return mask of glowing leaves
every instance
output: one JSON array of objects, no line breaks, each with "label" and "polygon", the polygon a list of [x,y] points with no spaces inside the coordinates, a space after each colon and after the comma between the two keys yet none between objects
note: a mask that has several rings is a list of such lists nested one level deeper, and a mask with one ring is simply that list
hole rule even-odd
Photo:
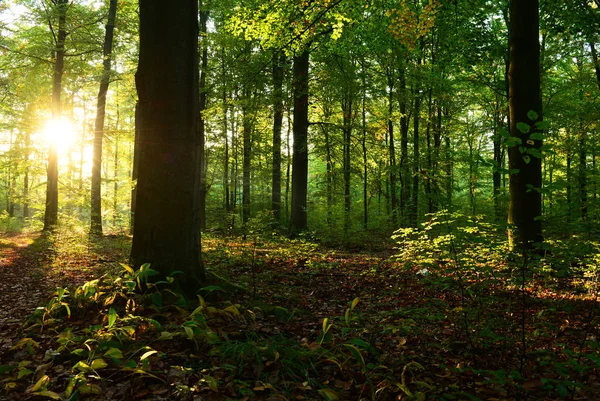
[{"label": "glowing leaves", "polygon": [[333,17],[335,21],[332,25],[333,31],[331,35],[331,40],[335,40],[339,39],[342,35],[343,30],[345,23],[349,23],[353,21],[349,18],[339,13],[335,13],[334,12]]},{"label": "glowing leaves", "polygon": [[427,34],[433,27],[435,23],[435,16],[441,5],[437,0],[431,0],[423,9],[419,15],[407,6],[405,0],[402,0],[398,8],[388,10],[386,14],[390,19],[388,30],[394,37],[397,40],[409,49],[415,49],[417,40]]}]

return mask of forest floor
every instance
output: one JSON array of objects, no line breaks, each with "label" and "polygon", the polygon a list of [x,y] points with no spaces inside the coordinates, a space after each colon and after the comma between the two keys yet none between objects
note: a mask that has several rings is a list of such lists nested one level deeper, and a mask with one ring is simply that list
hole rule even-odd
[{"label": "forest floor", "polygon": [[[600,392],[600,318],[597,291],[586,282],[531,276],[525,285],[518,286],[519,272],[497,260],[492,268],[467,269],[443,258],[427,265],[401,263],[391,256],[395,253],[391,242],[371,250],[325,247],[307,240],[218,238],[203,239],[205,266],[222,278],[201,291],[202,299],[185,301],[166,285],[157,293],[143,287],[144,275],[125,268],[130,238],[116,235],[93,241],[63,232],[49,238],[36,233],[0,236],[0,400],[52,399],[69,400],[340,400],[598,400]],[[138,285],[145,293],[129,291]]]}]

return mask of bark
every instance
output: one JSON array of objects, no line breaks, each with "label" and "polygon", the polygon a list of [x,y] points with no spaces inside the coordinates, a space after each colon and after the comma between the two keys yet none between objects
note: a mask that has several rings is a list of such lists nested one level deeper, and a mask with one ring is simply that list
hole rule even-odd
[{"label": "bark", "polygon": [[198,15],[198,2],[194,0],[181,0],[168,5],[150,0],[140,0],[140,51],[136,82],[139,101],[139,168],[137,182],[136,214],[131,255],[134,266],[149,262],[153,269],[159,272],[158,279],[166,277],[174,270],[184,271],[180,283],[185,294],[194,294],[205,279],[205,272],[202,264],[200,238],[200,176],[202,160],[201,142],[198,129],[199,96]]},{"label": "bark", "polygon": [[[510,175],[510,199],[508,216],[509,230],[509,245],[512,249],[527,250],[542,242],[541,205],[541,194],[542,180],[541,157],[526,152],[538,152],[543,142],[537,137],[530,136],[540,132],[535,124],[542,120],[542,106],[540,90],[540,55],[539,32],[539,5],[537,0],[512,1],[510,7],[510,30],[509,34],[510,52],[509,83],[510,129],[511,136],[518,138],[523,142],[520,146],[510,146],[509,151],[509,168],[519,172]],[[522,132],[524,125],[529,127],[529,132]]]},{"label": "bark", "polygon": [[409,117],[407,113],[407,97],[405,71],[405,69],[403,65],[400,71],[400,105],[399,105],[401,116],[400,123],[401,137],[400,141],[401,145],[400,166],[399,164],[401,186],[400,195],[400,209],[404,217],[406,213],[406,209],[410,196],[410,171],[408,163],[408,143],[409,121]]},{"label": "bark", "polygon": [[242,197],[242,222],[245,227],[249,219],[250,213],[250,186],[252,147],[251,135],[252,127],[252,119],[250,110],[251,94],[249,90],[245,88],[242,110],[242,126],[243,148],[243,168]]},{"label": "bark", "polygon": [[208,49],[207,24],[209,13],[205,10],[201,10],[199,14],[201,45],[201,59],[199,85],[199,100],[198,129],[203,162],[201,166],[200,179],[200,223],[201,229],[206,229],[206,209],[207,183],[206,179],[207,163],[208,159],[205,153],[205,119],[203,114],[207,106],[207,94],[208,90],[206,82],[208,63]]},{"label": "bark", "polygon": [[[387,126],[389,161],[389,191],[391,202],[391,217],[392,223],[395,227],[398,222],[398,205],[396,185],[397,177],[397,169],[395,145],[394,130],[394,126],[392,117],[393,109],[393,92],[394,84],[393,77],[388,76],[388,122]],[[402,160],[401,165],[402,167]]]},{"label": "bark", "polygon": [[363,229],[367,231],[368,225],[368,175],[367,177],[368,169],[367,137],[366,107],[367,90],[366,81],[366,70],[363,63],[362,80],[362,113],[361,111],[362,119],[362,139],[361,143],[362,147],[363,163]]},{"label": "bark", "polygon": [[[55,59],[53,75],[52,102],[52,119],[59,119],[61,114],[61,103],[62,81],[64,71],[65,41],[67,36],[66,25],[66,16],[68,8],[68,0],[56,0],[56,5],[58,12],[58,31],[56,34],[56,40]],[[58,157],[57,150],[55,145],[50,145],[48,156],[47,173],[47,184],[44,221],[43,231],[54,231],[58,222]]]},{"label": "bark", "polygon": [[308,117],[308,85],[309,63],[309,51],[305,50],[300,54],[294,56],[293,70],[294,78],[293,88],[294,94],[293,129],[293,149],[292,172],[292,185],[290,231],[290,236],[295,237],[301,232],[307,229],[307,196],[308,174],[308,128],[309,124]]},{"label": "bark", "polygon": [[91,217],[90,234],[96,236],[102,236],[101,184],[101,173],[102,153],[104,130],[106,102],[110,79],[111,71],[113,39],[117,6],[117,0],[110,0],[108,16],[105,32],[103,51],[103,70],[97,100],[97,105],[94,134],[91,185]]},{"label": "bark", "polygon": [[274,62],[272,74],[273,78],[273,107],[274,111],[273,118],[273,135],[272,140],[273,144],[272,157],[273,163],[272,168],[271,209],[273,212],[273,217],[277,220],[281,220],[281,140],[283,116],[283,87],[284,71],[285,55],[281,54],[274,58]]},{"label": "bark", "polygon": [[416,226],[418,222],[419,193],[420,175],[420,154],[419,143],[420,103],[421,99],[417,89],[415,94],[414,107],[413,134],[413,183],[410,212],[411,225]]},{"label": "bark", "polygon": [[350,151],[351,147],[353,103],[352,94],[349,89],[344,95],[342,102],[343,124],[343,164],[344,186],[344,233],[347,234],[349,230],[350,226],[351,200],[351,156]]}]

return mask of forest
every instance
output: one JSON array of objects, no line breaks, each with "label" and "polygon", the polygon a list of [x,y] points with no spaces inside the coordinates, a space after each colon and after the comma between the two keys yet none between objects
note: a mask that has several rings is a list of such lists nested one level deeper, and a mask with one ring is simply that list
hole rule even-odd
[{"label": "forest", "polygon": [[8,400],[444,400],[596,400],[600,392],[600,199],[599,145],[600,97],[600,0],[221,0],[7,0],[0,2],[0,303],[0,400]]}]

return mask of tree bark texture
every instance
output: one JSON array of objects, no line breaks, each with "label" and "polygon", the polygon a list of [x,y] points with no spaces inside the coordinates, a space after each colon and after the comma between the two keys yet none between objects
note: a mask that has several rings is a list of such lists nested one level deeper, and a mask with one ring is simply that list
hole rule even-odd
[{"label": "tree bark texture", "polygon": [[[58,31],[56,34],[56,40],[55,61],[53,75],[52,102],[52,119],[59,119],[61,114],[61,103],[62,81],[64,71],[65,41],[67,36],[66,25],[66,16],[68,8],[68,0],[57,0],[55,4],[58,12]],[[56,145],[51,144],[49,148],[47,170],[47,184],[45,208],[43,231],[52,231],[56,226],[58,222],[58,157]]]},{"label": "tree bark texture", "polygon": [[201,256],[200,233],[200,184],[202,159],[201,140],[197,126],[199,109],[198,4],[197,0],[182,0],[167,4],[150,0],[140,0],[140,51],[136,82],[139,101],[139,138],[137,142],[139,161],[133,242],[131,256],[134,266],[149,262],[153,269],[159,271],[159,278],[163,278],[176,270],[183,271],[182,288],[187,294],[193,294],[205,279]]},{"label": "tree bark texture", "polygon": [[508,216],[509,230],[509,244],[512,249],[527,250],[542,242],[541,203],[542,171],[540,157],[529,152],[538,153],[543,141],[533,134],[541,133],[536,124],[542,120],[542,105],[540,91],[540,55],[539,32],[539,4],[537,0],[513,0],[510,5],[510,22],[509,41],[510,49],[509,86],[510,136],[520,139],[521,144],[509,147],[509,169],[519,172],[511,174],[509,186],[510,191]]},{"label": "tree bark texture", "polygon": [[93,146],[93,154],[91,184],[91,218],[90,235],[102,236],[101,184],[101,171],[102,153],[104,130],[106,102],[107,94],[110,81],[112,54],[112,49],[117,6],[117,0],[110,0],[103,50],[103,71],[98,94]]},{"label": "tree bark texture", "polygon": [[294,100],[293,123],[293,149],[292,172],[292,183],[290,233],[292,237],[307,229],[308,152],[308,97],[309,51],[305,50],[300,54],[294,56],[293,69],[294,79],[293,86]]}]

